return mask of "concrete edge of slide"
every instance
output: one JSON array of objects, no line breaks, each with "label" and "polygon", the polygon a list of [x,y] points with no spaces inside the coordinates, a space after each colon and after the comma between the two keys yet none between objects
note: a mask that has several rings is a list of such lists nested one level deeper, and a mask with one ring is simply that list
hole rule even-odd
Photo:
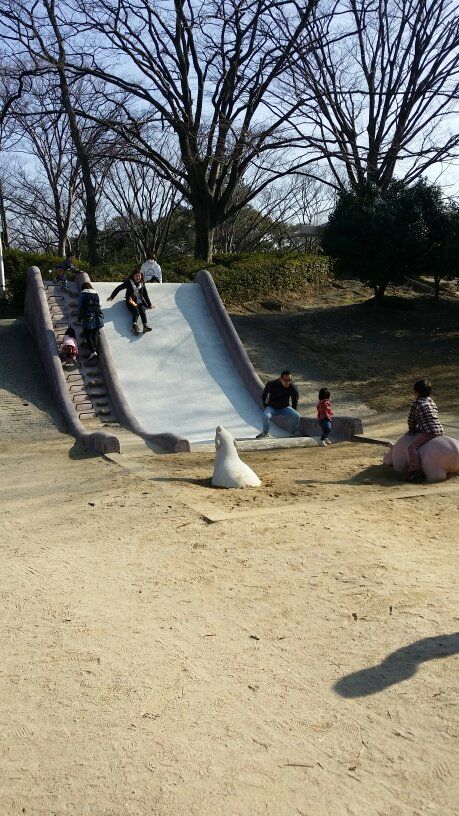
[{"label": "concrete edge of slide", "polygon": [[[120,383],[108,342],[103,329],[99,332],[99,363],[113,407],[121,424],[144,440],[160,447],[168,452],[190,452],[190,444],[187,439],[171,432],[152,434],[145,431],[137,420],[127,401]],[[82,271],[79,276],[80,287],[83,282],[91,282],[89,275]]]},{"label": "concrete edge of slide", "polygon": [[102,430],[93,432],[87,431],[77,415],[74,405],[70,397],[57,346],[41,273],[38,267],[33,266],[28,269],[27,274],[24,314],[28,329],[37,341],[37,349],[58,406],[63,415],[70,434],[83,443],[88,449],[98,453],[114,453],[120,451],[120,444],[116,435]]},{"label": "concrete edge of slide", "polygon": [[[229,354],[235,366],[247,389],[259,407],[263,409],[261,398],[263,383],[256,372],[229,316],[222,302],[212,277],[207,270],[200,270],[195,277],[195,282],[200,285],[207,303],[210,312],[225,343]],[[333,418],[333,439],[350,440],[355,436],[363,433],[363,424],[361,418],[337,416]],[[301,416],[299,428],[300,433],[306,436],[313,436],[318,434],[317,419]],[[276,424],[288,429],[288,423],[280,417]]]}]

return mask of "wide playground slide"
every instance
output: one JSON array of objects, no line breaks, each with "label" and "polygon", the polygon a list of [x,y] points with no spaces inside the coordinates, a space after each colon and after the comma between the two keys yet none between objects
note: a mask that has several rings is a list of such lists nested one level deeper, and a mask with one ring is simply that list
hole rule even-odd
[{"label": "wide playground slide", "polygon": [[[146,311],[152,332],[136,335],[131,332],[131,317],[121,292],[115,301],[109,302],[108,297],[116,284],[104,282],[92,283],[99,295],[105,321],[100,344],[100,369],[118,420],[139,435],[156,442],[167,450],[190,450],[193,444],[213,441],[217,425],[224,426],[236,439],[254,439],[262,427],[261,381],[255,371],[221,301],[211,276],[206,272],[200,272],[193,283],[148,284],[148,289],[154,309]],[[335,433],[338,438],[349,438],[363,430],[359,419],[340,417],[335,422]],[[317,434],[316,419],[301,418],[300,430],[305,436]],[[289,428],[272,422],[271,432],[274,437],[289,437]],[[36,276],[29,274],[29,286],[38,286]],[[36,335],[40,322],[31,327]],[[44,367],[50,367],[48,358]],[[53,385],[56,391],[55,375]]]},{"label": "wide playground slide", "polygon": [[[131,317],[121,293],[116,303],[107,303],[107,298],[113,289],[113,283],[94,283],[105,317],[105,332],[121,387],[132,410],[147,434],[161,434],[170,430],[194,443],[214,440],[216,425],[224,426],[235,438],[253,438],[260,432],[262,425],[260,407],[246,388],[229,354],[222,337],[210,313],[201,287],[193,283],[148,284],[150,298],[155,308],[146,312],[152,332],[135,336],[131,330]],[[272,433],[277,436],[287,436],[286,430],[274,425]]]}]

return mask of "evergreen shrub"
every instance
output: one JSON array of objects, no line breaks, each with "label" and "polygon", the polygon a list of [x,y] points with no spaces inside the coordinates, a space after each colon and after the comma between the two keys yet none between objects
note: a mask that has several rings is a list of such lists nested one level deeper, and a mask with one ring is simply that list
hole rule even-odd
[{"label": "evergreen shrub", "polygon": [[[164,262],[162,266],[164,282],[188,282],[193,280],[198,271],[204,268],[208,270],[214,279],[224,304],[234,306],[249,301],[274,296],[283,297],[303,291],[307,287],[325,284],[329,278],[329,261],[325,256],[285,253],[257,253],[252,254],[216,255],[212,263],[206,263],[188,256]],[[27,269],[31,266],[38,266],[44,279],[48,279],[48,273],[61,259],[54,256],[17,250],[5,250],[4,257],[8,303],[16,310],[23,310]],[[119,282],[128,277],[139,264],[135,260],[128,262],[102,264],[93,270],[88,270],[93,280]],[[87,268],[86,264],[78,262],[80,268]]]},{"label": "evergreen shrub", "polygon": [[26,252],[16,249],[4,249],[3,254],[6,290],[6,302],[9,307],[16,312],[23,310],[26,282],[26,274],[28,269],[32,266],[36,266],[41,270],[43,278],[47,278],[47,271],[52,268],[62,259],[56,256],[38,253]]}]

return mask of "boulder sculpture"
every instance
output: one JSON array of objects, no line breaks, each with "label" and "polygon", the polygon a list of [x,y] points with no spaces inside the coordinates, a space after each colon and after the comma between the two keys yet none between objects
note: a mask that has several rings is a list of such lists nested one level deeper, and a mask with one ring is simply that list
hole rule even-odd
[{"label": "boulder sculpture", "polygon": [[216,429],[215,443],[216,451],[214,470],[212,481],[212,486],[227,488],[258,487],[262,484],[256,473],[250,467],[240,460],[236,447],[236,442],[232,435],[224,428],[219,425]]},{"label": "boulder sculpture", "polygon": [[[429,441],[418,450],[422,470],[428,482],[444,481],[448,473],[459,473],[459,442],[455,439],[444,435],[440,435]],[[407,433],[402,436],[394,445],[391,441],[383,459],[384,464],[393,466],[397,472],[405,474],[408,470],[408,459],[407,450],[410,443],[414,440],[414,436]]]}]

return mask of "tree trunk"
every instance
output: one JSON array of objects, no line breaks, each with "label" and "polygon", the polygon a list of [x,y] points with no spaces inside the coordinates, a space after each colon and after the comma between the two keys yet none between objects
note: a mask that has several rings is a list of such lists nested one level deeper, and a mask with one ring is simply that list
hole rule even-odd
[{"label": "tree trunk", "polygon": [[67,240],[65,235],[59,234],[58,241],[58,255],[61,257],[65,257],[67,248]]},{"label": "tree trunk", "polygon": [[207,263],[212,261],[215,225],[212,222],[210,210],[204,207],[194,207],[195,233],[195,246],[194,255],[195,259],[203,260]]},{"label": "tree trunk", "polygon": [[96,212],[97,206],[96,195],[92,179],[90,164],[80,133],[76,116],[71,102],[66,79],[65,74],[60,70],[62,98],[63,106],[66,111],[69,121],[72,138],[80,165],[85,195],[85,219],[89,266],[96,267],[99,261],[98,252],[98,233]]},{"label": "tree trunk", "polygon": [[384,294],[387,287],[387,282],[379,284],[374,284],[373,289],[374,287],[374,292],[376,303],[381,304],[383,300]]},{"label": "tree trunk", "polygon": [[98,264],[98,253],[97,244],[98,234],[96,214],[97,203],[95,190],[92,180],[92,174],[88,154],[81,135],[76,114],[73,106],[65,68],[66,64],[66,57],[64,41],[55,13],[54,4],[44,0],[44,4],[55,35],[59,51],[59,60],[55,64],[59,79],[62,105],[67,115],[72,139],[80,166],[85,194],[85,218],[89,264],[92,268]]},{"label": "tree trunk", "polygon": [[9,242],[8,225],[5,206],[4,204],[3,189],[0,183],[0,230],[2,238],[3,247],[6,249],[9,248]]},{"label": "tree trunk", "polygon": [[440,273],[436,271],[434,274],[434,296],[436,300],[440,300],[440,289],[441,277],[441,273]]}]

